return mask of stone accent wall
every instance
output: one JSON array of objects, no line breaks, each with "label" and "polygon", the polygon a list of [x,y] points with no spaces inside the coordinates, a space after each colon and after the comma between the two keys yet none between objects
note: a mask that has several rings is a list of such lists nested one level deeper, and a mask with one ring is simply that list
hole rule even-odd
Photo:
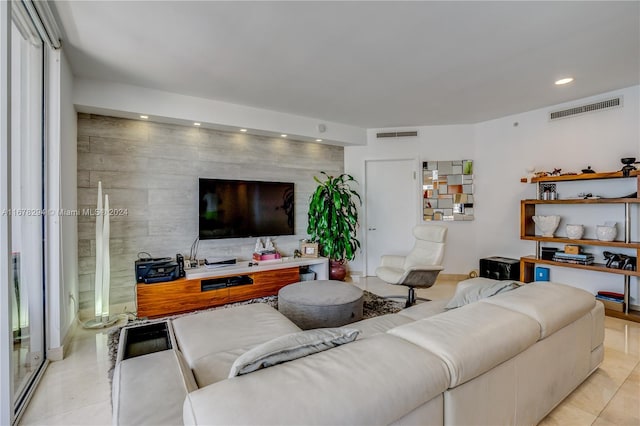
[{"label": "stone accent wall", "polygon": [[[223,132],[201,128],[133,120],[81,113],[78,117],[78,209],[96,209],[98,181],[102,181],[103,193],[109,194],[111,209],[126,209],[126,214],[111,217],[111,304],[127,304],[129,310],[134,310],[135,290],[134,262],[140,252],[148,252],[154,257],[174,256],[178,253],[188,256],[190,248],[198,233],[198,177],[295,182],[295,236],[279,237],[274,242],[284,255],[291,255],[306,235],[308,200],[316,185],[313,179],[321,170],[335,174],[344,170],[343,148],[288,139],[256,136],[248,134]],[[78,218],[78,247],[80,310],[92,308],[94,295],[95,247],[95,217],[81,214]],[[255,244],[255,238],[200,241],[197,257],[234,256],[240,259],[249,259]]]}]

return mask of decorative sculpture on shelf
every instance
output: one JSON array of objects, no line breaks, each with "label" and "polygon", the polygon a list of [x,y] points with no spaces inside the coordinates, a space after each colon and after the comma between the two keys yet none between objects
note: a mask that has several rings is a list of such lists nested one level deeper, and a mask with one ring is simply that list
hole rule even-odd
[{"label": "decorative sculpture on shelf", "polygon": [[639,164],[636,162],[636,158],[632,157],[628,157],[626,158],[621,158],[621,161],[624,165],[622,169],[621,170],[624,177],[628,177],[630,176],[630,172],[636,170],[635,164]]},{"label": "decorative sculpture on shelf", "polygon": [[274,244],[273,243],[270,237],[269,236],[266,240],[265,247],[265,251],[271,251],[275,250]]},{"label": "decorative sculpture on shelf", "polygon": [[273,242],[270,237],[267,237],[264,246],[260,238],[257,239],[256,244],[254,250],[253,257],[252,257],[254,261],[258,261],[277,260],[281,259],[282,257],[278,252]]},{"label": "decorative sculpture on shelf", "polygon": [[637,258],[633,256],[629,256],[621,253],[616,253],[605,251],[604,250],[603,255],[606,261],[606,267],[609,268],[636,271]]},{"label": "decorative sculpture on shelf", "polygon": [[532,178],[535,177],[535,167],[529,167],[525,169],[526,171],[526,179],[527,183],[531,183]]},{"label": "decorative sculpture on shelf", "polygon": [[258,238],[255,245],[254,249],[254,253],[261,253],[263,250],[264,252],[264,247],[260,238]]}]

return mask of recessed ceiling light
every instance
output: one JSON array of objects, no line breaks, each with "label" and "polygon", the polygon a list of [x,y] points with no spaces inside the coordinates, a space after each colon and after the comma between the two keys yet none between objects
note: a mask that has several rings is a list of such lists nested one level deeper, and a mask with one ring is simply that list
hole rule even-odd
[{"label": "recessed ceiling light", "polygon": [[202,124],[198,122],[194,122],[194,124],[193,122],[194,126],[199,126]]},{"label": "recessed ceiling light", "polygon": [[147,119],[150,118],[146,115],[140,115],[140,118],[143,119]]},{"label": "recessed ceiling light", "polygon": [[314,141],[318,142],[322,142],[324,140],[320,139],[317,139]]},{"label": "recessed ceiling light", "polygon": [[243,129],[245,128],[241,129],[240,128],[240,132],[247,132],[247,129]]},{"label": "recessed ceiling light", "polygon": [[281,137],[285,138],[289,135],[286,134],[281,134]]},{"label": "recessed ceiling light", "polygon": [[574,79],[571,77],[566,77],[568,78],[563,78],[556,81],[555,82],[556,85],[564,85],[569,83],[573,81]]}]

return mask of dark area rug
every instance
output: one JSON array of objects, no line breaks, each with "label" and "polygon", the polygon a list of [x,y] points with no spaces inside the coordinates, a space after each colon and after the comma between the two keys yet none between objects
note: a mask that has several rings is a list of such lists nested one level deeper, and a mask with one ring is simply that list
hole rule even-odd
[{"label": "dark area rug", "polygon": [[[225,305],[208,309],[176,315],[159,318],[151,320],[147,319],[138,319],[130,320],[125,326],[115,327],[109,332],[108,339],[108,344],[109,356],[111,364],[108,374],[111,381],[117,356],[119,340],[122,328],[145,323],[161,322],[187,315],[193,315],[205,311],[224,309],[230,308],[236,306],[257,303],[265,303],[277,309],[277,296],[274,295]],[[398,302],[383,298],[365,290],[363,294],[364,299],[363,304],[363,319],[371,318],[382,315],[394,313],[401,311],[404,306],[404,302]]]}]

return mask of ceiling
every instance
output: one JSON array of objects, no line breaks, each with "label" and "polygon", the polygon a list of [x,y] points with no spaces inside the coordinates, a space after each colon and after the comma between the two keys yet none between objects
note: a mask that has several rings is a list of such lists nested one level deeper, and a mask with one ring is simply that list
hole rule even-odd
[{"label": "ceiling", "polygon": [[[54,9],[63,28],[63,44],[75,76],[122,83],[370,128],[474,123],[640,84],[640,1],[499,2],[382,2],[345,2],[89,1],[54,1]],[[575,77],[574,83],[556,87],[553,81],[566,76]]]}]

